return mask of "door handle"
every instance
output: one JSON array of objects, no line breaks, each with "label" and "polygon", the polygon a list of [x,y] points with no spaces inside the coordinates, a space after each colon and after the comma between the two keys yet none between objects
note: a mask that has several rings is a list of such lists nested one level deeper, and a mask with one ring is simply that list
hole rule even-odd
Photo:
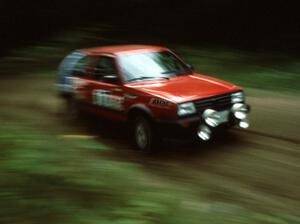
[{"label": "door handle", "polygon": [[117,92],[121,92],[124,91],[120,88],[115,88],[111,90]]}]

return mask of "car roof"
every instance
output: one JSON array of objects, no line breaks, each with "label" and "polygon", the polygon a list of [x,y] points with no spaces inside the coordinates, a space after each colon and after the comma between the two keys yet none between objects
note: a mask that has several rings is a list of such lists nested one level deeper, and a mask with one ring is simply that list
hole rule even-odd
[{"label": "car roof", "polygon": [[117,55],[123,54],[127,54],[139,52],[151,52],[164,51],[168,50],[167,48],[159,46],[145,45],[115,45],[111,46],[107,46],[97,47],[84,49],[78,50],[88,55],[108,54]]}]

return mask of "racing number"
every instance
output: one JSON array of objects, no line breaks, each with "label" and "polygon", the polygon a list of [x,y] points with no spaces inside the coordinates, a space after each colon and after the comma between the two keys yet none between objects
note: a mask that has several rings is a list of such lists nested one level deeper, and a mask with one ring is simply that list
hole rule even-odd
[{"label": "racing number", "polygon": [[93,91],[93,104],[110,109],[118,111],[123,111],[124,109],[123,103],[124,101],[124,97],[116,96],[117,95],[112,95],[110,91],[106,90],[97,89]]}]

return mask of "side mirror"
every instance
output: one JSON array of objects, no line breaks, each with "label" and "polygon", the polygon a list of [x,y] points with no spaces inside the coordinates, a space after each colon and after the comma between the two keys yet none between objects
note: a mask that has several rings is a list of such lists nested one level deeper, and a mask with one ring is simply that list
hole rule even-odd
[{"label": "side mirror", "polygon": [[194,70],[194,66],[190,64],[187,64],[187,66],[192,72]]},{"label": "side mirror", "polygon": [[118,84],[119,82],[118,77],[115,75],[107,75],[103,76],[103,82],[115,84]]}]

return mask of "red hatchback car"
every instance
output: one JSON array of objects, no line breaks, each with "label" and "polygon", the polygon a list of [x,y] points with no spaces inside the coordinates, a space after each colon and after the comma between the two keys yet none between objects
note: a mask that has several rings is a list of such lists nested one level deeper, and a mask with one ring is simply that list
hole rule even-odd
[{"label": "red hatchback car", "polygon": [[122,122],[128,122],[133,131],[134,140],[138,148],[147,152],[151,151],[163,136],[176,134],[194,136],[200,140],[205,141],[210,140],[215,131],[220,128],[236,126],[247,129],[249,125],[248,117],[249,107],[245,102],[245,97],[242,89],[232,84],[207,76],[195,73],[192,68],[167,48],[156,46],[132,45],[124,46],[111,46],[78,50],[70,54],[64,59],[59,68],[59,76],[58,87],[60,95],[64,97],[72,109],[70,113],[77,111],[87,111],[103,117]]}]

